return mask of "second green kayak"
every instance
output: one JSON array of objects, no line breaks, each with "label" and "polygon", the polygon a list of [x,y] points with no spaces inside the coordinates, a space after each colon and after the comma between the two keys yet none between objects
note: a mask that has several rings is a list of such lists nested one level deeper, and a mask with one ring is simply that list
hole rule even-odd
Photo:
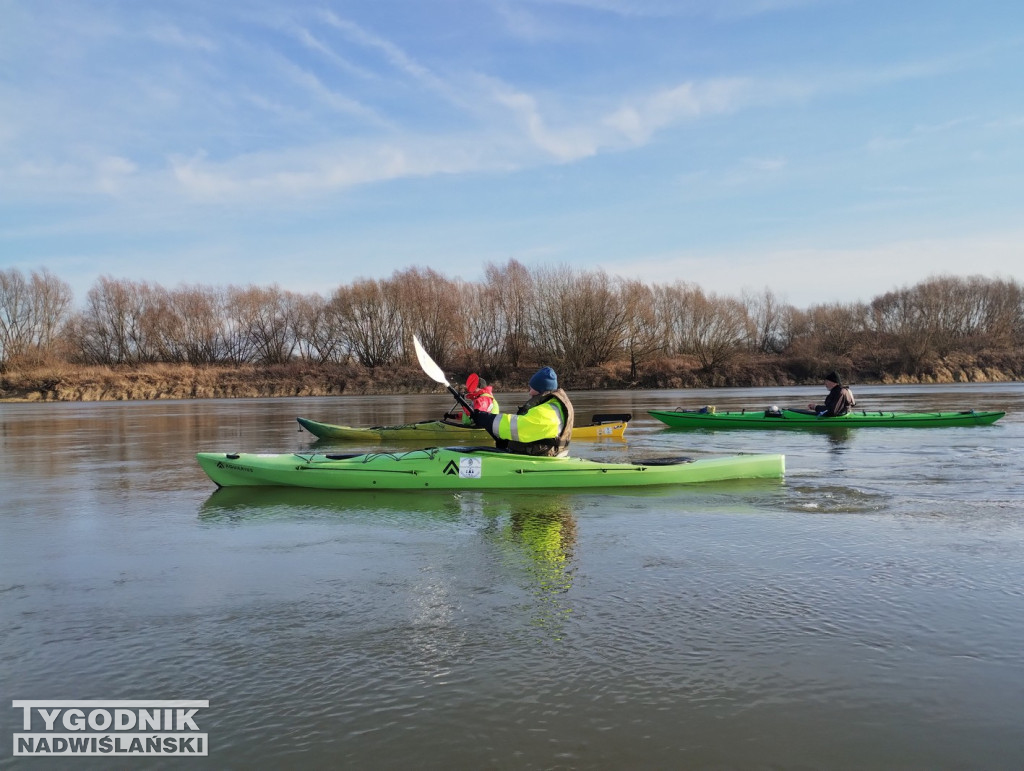
[{"label": "second green kayak", "polygon": [[[342,441],[359,441],[370,442],[383,441],[436,443],[441,444],[471,442],[477,443],[491,441],[490,436],[484,429],[436,420],[432,420],[400,425],[365,427],[353,427],[323,423],[300,417],[296,420],[304,428],[318,438]],[[599,415],[594,415],[594,423],[584,426],[573,426],[572,439],[622,438],[631,416],[627,414]]]},{"label": "second green kayak", "polygon": [[696,428],[737,429],[742,428],[765,429],[825,429],[859,427],[933,427],[970,426],[991,424],[1004,416],[1005,412],[987,411],[934,412],[926,413],[854,411],[839,417],[820,417],[808,411],[784,409],[779,410],[771,409],[754,411],[724,412],[712,411],[710,407],[696,410],[649,411],[650,415],[669,426],[679,428]]},{"label": "second green kayak", "polygon": [[783,454],[756,454],[700,459],[678,458],[656,459],[623,463],[606,463],[577,458],[538,457],[512,454],[491,448],[471,447],[434,448],[398,453],[380,453],[341,455],[311,453],[263,454],[201,452],[196,455],[199,465],[218,486],[276,486],[347,490],[479,490],[588,489],[672,485],[740,479],[782,478],[785,467]]}]

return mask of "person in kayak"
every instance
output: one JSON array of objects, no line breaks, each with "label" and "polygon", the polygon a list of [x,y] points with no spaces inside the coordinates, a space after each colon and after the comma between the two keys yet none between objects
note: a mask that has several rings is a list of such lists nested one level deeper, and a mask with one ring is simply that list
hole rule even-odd
[{"label": "person in kayak", "polygon": [[824,376],[824,385],[830,391],[822,405],[810,403],[807,407],[821,417],[838,417],[846,414],[857,404],[849,387],[842,385],[839,375],[834,370]]},{"label": "person in kayak", "polygon": [[[486,380],[473,373],[467,377],[465,397],[473,409],[496,415],[500,410],[499,404],[493,394],[492,387],[488,385]],[[474,425],[471,413],[461,406],[444,415],[444,420],[457,421],[466,426]]]},{"label": "person in kayak", "polygon": [[489,432],[494,438],[498,447],[517,454],[552,456],[567,456],[574,418],[574,410],[567,394],[558,387],[557,373],[550,367],[542,367],[529,380],[529,399],[520,407],[515,415],[501,413],[493,414],[479,410],[472,411],[473,423]]}]

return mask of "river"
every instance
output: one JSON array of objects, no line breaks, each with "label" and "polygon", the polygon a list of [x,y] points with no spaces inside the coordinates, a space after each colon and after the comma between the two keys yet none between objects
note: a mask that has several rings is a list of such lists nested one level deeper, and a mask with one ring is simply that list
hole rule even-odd
[{"label": "river", "polygon": [[[594,769],[1021,769],[1024,757],[1024,383],[856,387],[860,407],[904,411],[1007,409],[1007,416],[991,427],[853,430],[841,433],[668,430],[645,410],[713,405],[720,409],[802,406],[825,395],[822,387],[572,393],[580,420],[595,412],[633,412],[625,439],[572,443],[572,454],[603,460],[764,452],[786,454],[787,478],[702,485],[643,493],[345,493],[272,489],[216,489],[195,463],[195,451],[289,452],[324,446],[299,428],[294,417],[358,426],[426,419],[450,406],[444,395],[106,403],[0,404],[0,697],[0,767],[16,767],[12,736],[24,730],[16,700],[195,700],[209,702],[194,715],[207,740],[207,757],[117,758],[125,768]],[[67,759],[59,768],[110,768],[112,757]],[[507,410],[520,395],[498,394]]]}]

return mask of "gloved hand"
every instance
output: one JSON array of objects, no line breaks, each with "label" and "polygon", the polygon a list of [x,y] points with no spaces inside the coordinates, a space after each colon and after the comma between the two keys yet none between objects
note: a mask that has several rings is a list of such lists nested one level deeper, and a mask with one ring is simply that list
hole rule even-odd
[{"label": "gloved hand", "polygon": [[481,410],[473,410],[471,416],[473,423],[478,427],[490,431],[495,415],[492,413]]}]

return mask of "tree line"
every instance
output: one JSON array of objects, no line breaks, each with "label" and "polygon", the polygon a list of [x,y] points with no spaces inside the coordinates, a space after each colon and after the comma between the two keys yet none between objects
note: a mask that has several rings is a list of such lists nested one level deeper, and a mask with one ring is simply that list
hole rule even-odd
[{"label": "tree line", "polygon": [[430,269],[410,268],[383,279],[361,279],[334,289],[330,295],[295,293],[275,286],[164,286],[103,276],[96,281],[79,307],[68,284],[48,271],[0,270],[0,370],[55,362],[110,366],[173,363],[197,365],[277,365],[291,362],[356,364],[369,370],[415,364],[410,338],[415,333],[442,368],[474,370],[494,376],[546,363],[570,376],[594,368],[622,365],[628,382],[643,385],[646,374],[683,359],[709,384],[720,384],[724,372],[743,364],[782,366],[795,380],[812,379],[824,368],[839,368],[863,378],[919,374],[952,355],[989,357],[1019,373],[1024,342],[1024,288],[1014,280],[980,277],[936,276],[863,302],[819,304],[802,310],[782,301],[771,289],[729,297],[706,292],[693,283],[652,284],[564,266],[529,269],[514,259],[502,265],[489,264],[480,283],[451,279]]}]

